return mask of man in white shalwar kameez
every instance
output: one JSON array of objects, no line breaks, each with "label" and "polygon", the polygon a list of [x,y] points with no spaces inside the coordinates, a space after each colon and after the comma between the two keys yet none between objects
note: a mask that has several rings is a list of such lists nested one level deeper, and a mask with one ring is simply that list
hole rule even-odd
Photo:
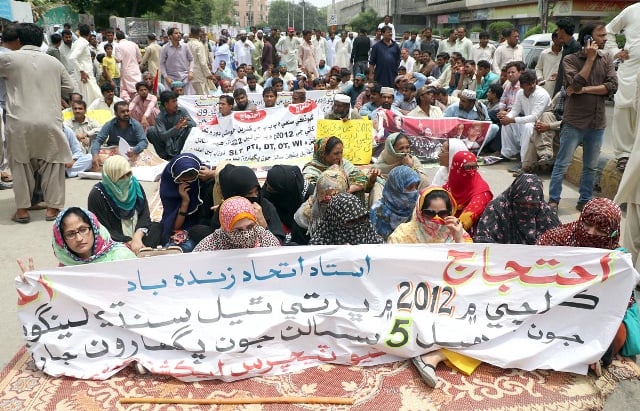
[{"label": "man in white shalwar kameez", "polygon": [[78,92],[82,95],[85,101],[93,101],[101,96],[101,92],[93,73],[93,64],[91,58],[90,46],[88,39],[90,32],[90,27],[85,24],[80,24],[79,29],[80,36],[73,44],[68,58],[70,63],[74,68],[74,77],[78,88]]},{"label": "man in white shalwar kameez", "polygon": [[297,53],[300,46],[300,40],[294,36],[295,32],[293,28],[289,27],[287,35],[285,38],[280,39],[276,47],[277,50],[282,62],[286,63],[287,67],[287,71],[290,73],[297,73],[298,63]]},{"label": "man in white shalwar kameez", "polygon": [[341,68],[345,68],[350,69],[350,65],[351,53],[352,49],[351,42],[347,37],[347,34],[344,30],[341,34],[340,40],[335,43],[335,60],[334,65],[335,65]]},{"label": "man in white shalwar kameez", "polygon": [[[636,139],[637,113],[637,100],[636,79],[640,65],[640,2],[627,7],[606,26],[607,34],[607,41],[605,45],[605,50],[609,51],[614,58],[618,58],[621,62],[618,67],[617,73],[618,81],[618,88],[614,98],[615,105],[611,124],[612,130],[614,154],[617,160],[618,169],[623,172]],[[616,42],[615,35],[623,31],[626,38],[626,42],[623,50],[619,50]]]}]

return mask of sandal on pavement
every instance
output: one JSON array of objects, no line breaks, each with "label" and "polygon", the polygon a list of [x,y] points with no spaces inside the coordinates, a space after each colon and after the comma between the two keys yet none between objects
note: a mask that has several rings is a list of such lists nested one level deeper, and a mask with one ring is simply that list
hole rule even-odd
[{"label": "sandal on pavement", "polygon": [[551,211],[555,212],[557,215],[558,211],[558,203],[553,201],[549,201],[548,203],[549,207],[553,210]]},{"label": "sandal on pavement", "polygon": [[1,175],[1,181],[7,183],[13,182],[12,176],[10,174],[2,172]]},{"label": "sandal on pavement", "polygon": [[31,216],[27,215],[23,217],[19,217],[18,218],[17,213],[12,216],[11,220],[17,223],[24,224],[26,224],[30,222],[30,217]]},{"label": "sandal on pavement", "polygon": [[[55,221],[57,217],[57,216],[60,212],[60,210],[59,209],[47,208],[47,212],[45,214],[45,220],[48,221]],[[51,214],[50,211],[53,211],[54,213],[55,214]]]},{"label": "sandal on pavement", "polygon": [[420,356],[416,356],[411,359],[411,361],[416,368],[422,379],[426,384],[432,388],[436,386],[438,379],[435,372],[435,368],[431,365],[424,362]]},{"label": "sandal on pavement", "polygon": [[624,172],[628,161],[630,159],[627,157],[622,157],[616,160],[616,167],[619,171]]}]

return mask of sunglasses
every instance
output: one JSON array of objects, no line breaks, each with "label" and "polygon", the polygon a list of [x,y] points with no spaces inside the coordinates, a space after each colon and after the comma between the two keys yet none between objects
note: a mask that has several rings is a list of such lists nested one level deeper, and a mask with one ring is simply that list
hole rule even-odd
[{"label": "sunglasses", "polygon": [[480,167],[476,164],[467,164],[462,166],[461,169],[467,171],[476,170]]},{"label": "sunglasses", "polygon": [[441,218],[443,219],[451,215],[450,211],[445,209],[446,210],[442,210],[438,211],[427,209],[425,209],[421,211],[422,215],[431,219],[435,217],[436,215]]}]

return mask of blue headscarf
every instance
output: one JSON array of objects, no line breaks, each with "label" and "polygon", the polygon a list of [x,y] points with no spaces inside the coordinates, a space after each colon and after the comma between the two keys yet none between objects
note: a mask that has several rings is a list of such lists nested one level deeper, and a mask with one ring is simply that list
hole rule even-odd
[{"label": "blue headscarf", "polygon": [[413,210],[419,194],[417,188],[411,191],[405,191],[405,188],[413,184],[420,184],[420,178],[417,172],[405,165],[401,165],[392,169],[385,184],[381,199],[375,202],[370,211],[370,220],[377,232],[386,240],[389,235],[394,231],[397,226],[407,221],[411,218]]}]

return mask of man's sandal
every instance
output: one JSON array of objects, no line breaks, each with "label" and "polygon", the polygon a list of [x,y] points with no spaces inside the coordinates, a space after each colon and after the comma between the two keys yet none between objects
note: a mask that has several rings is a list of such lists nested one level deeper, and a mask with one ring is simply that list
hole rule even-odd
[{"label": "man's sandal", "polygon": [[424,362],[420,356],[416,356],[411,359],[412,363],[416,368],[420,375],[422,379],[426,384],[432,388],[436,386],[438,379],[435,372],[435,368],[431,365]]},{"label": "man's sandal", "polygon": [[624,172],[629,159],[628,157],[622,157],[616,160],[616,167],[619,171]]}]

